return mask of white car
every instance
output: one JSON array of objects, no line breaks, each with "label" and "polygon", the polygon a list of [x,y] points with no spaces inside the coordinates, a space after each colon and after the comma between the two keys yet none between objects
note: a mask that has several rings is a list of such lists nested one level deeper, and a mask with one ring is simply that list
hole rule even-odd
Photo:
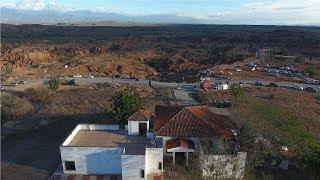
[{"label": "white car", "polygon": [[124,75],[120,78],[126,79],[130,79],[130,76],[126,75]]},{"label": "white car", "polygon": [[82,78],[82,75],[78,74],[72,76],[75,78]]},{"label": "white car", "polygon": [[241,72],[243,70],[239,68],[238,69],[237,67],[236,72]]},{"label": "white car", "polygon": [[87,78],[89,79],[93,79],[95,77],[92,75],[88,75]]},{"label": "white car", "polygon": [[3,91],[6,89],[2,86],[0,87],[2,92]]},{"label": "white car", "polygon": [[293,84],[293,88],[299,90],[304,90],[303,86],[302,86],[298,84]]},{"label": "white car", "polygon": [[20,79],[19,84],[26,84],[27,82],[27,80],[21,80]]}]

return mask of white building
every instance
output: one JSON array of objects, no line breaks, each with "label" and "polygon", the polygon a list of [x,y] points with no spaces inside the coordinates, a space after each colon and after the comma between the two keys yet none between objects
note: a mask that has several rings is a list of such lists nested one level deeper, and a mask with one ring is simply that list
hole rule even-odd
[{"label": "white building", "polygon": [[[174,106],[156,106],[155,111],[155,116],[151,116],[150,111],[138,111],[128,119],[127,131],[119,130],[118,125],[94,125],[82,124],[78,125],[60,147],[61,157],[64,173],[69,174],[92,174],[115,175],[120,176],[124,179],[136,180],[143,179],[153,180],[163,179],[164,166],[172,164],[182,166],[189,166],[189,157],[194,153],[198,153],[201,167],[203,172],[203,176],[222,178],[242,178],[243,176],[246,157],[246,153],[238,151],[230,153],[220,150],[228,148],[221,148],[220,140],[228,141],[233,138],[231,124],[227,116],[212,113],[206,106]],[[205,154],[204,151],[203,141],[213,142],[209,145],[213,149],[210,154]],[[206,169],[207,164],[214,165],[214,168]],[[154,121],[154,126],[150,126],[150,121]],[[219,147],[217,151],[215,147]]]},{"label": "white building", "polygon": [[226,90],[230,88],[229,84],[224,82],[220,82],[222,83],[216,83],[214,87],[215,89],[222,90]]}]

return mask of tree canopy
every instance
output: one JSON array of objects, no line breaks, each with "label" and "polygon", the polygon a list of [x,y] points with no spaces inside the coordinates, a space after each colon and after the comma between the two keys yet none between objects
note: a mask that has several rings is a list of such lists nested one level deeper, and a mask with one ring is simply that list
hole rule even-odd
[{"label": "tree canopy", "polygon": [[141,99],[140,94],[135,91],[129,90],[118,90],[111,98],[113,107],[112,110],[112,114],[113,118],[121,124],[125,124],[126,121],[128,117],[134,113],[136,111],[142,108],[143,104],[142,97]]}]

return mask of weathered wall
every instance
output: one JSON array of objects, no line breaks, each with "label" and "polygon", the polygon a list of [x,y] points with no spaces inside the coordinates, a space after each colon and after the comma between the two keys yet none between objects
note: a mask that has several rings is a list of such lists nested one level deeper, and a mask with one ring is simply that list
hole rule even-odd
[{"label": "weathered wall", "polygon": [[[145,169],[146,174],[162,174],[163,171],[163,148],[146,148],[145,162],[146,170]],[[162,164],[162,168],[161,169],[157,168],[159,167],[159,163],[161,163]]]},{"label": "weathered wall", "polygon": [[[177,138],[176,137],[164,136],[158,136],[158,137],[162,138],[162,142],[163,152],[165,156],[172,156],[172,153],[168,153],[166,150],[166,141],[173,139]],[[188,137],[190,138],[185,138],[191,140],[194,142],[194,143],[196,151],[199,149],[199,138],[195,137]]]},{"label": "weathered wall", "polygon": [[239,152],[235,155],[202,155],[200,158],[200,162],[199,162],[202,167],[202,172],[203,176],[207,177],[222,178],[243,178],[247,153],[245,152]]},{"label": "weathered wall", "polygon": [[[143,180],[144,178],[141,178],[141,174],[140,176],[141,170],[145,170],[145,155],[123,155],[121,156],[122,170],[122,179],[125,180]],[[146,177],[146,171],[145,173],[145,177]]]},{"label": "weathered wall", "polygon": [[139,123],[147,123],[147,131],[149,131],[149,121],[128,121],[128,134],[131,135],[139,135]]},{"label": "weathered wall", "polygon": [[[118,148],[96,147],[79,147],[61,146],[60,148],[61,156],[64,172],[68,174],[72,173],[83,174],[122,174],[121,161],[121,156],[123,152],[123,148]],[[64,161],[75,161],[76,171],[66,171],[65,168]]]}]

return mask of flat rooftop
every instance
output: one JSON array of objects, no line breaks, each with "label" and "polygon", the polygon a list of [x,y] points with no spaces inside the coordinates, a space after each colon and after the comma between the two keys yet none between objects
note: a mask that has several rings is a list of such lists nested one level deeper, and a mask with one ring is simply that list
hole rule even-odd
[{"label": "flat rooftop", "polygon": [[143,136],[132,136],[128,135],[127,131],[111,131],[89,130],[79,130],[77,133],[67,146],[90,147],[120,147],[125,148],[125,154],[145,154],[145,149],[148,143],[147,137]]}]

